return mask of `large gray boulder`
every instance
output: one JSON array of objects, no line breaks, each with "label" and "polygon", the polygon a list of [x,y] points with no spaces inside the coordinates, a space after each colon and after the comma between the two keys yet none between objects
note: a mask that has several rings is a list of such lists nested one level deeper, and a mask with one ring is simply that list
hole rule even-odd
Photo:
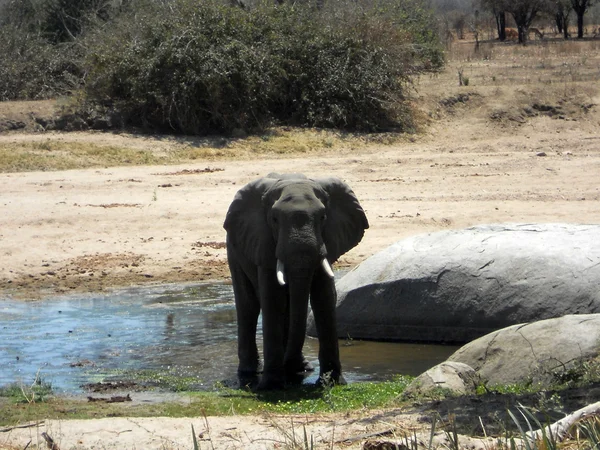
[{"label": "large gray boulder", "polygon": [[452,361],[445,361],[433,367],[417,377],[407,386],[403,393],[403,397],[408,398],[422,396],[436,396],[448,394],[453,395],[460,395],[475,394],[477,387],[481,381],[479,376],[472,367],[464,363]]},{"label": "large gray boulder", "polygon": [[573,369],[579,362],[597,357],[600,353],[600,314],[590,314],[586,315],[572,315],[525,324],[514,325],[494,332],[469,343],[458,350],[445,362],[462,363],[473,368],[477,374],[491,386],[499,384],[507,384],[529,381],[543,383],[557,381],[556,376],[563,375]]},{"label": "large gray boulder", "polygon": [[[502,224],[424,234],[402,240],[366,260],[337,283],[338,295],[337,315],[339,336],[363,339],[416,341],[446,343],[464,343],[507,326],[571,314],[600,313],[600,225],[544,224]],[[314,327],[310,324],[309,333],[315,334]]]}]

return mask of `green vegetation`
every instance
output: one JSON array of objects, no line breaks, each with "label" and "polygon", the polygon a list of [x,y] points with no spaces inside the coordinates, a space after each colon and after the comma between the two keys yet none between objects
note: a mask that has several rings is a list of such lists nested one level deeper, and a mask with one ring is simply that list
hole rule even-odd
[{"label": "green vegetation", "polygon": [[600,449],[600,419],[597,415],[593,415],[583,420],[578,423],[578,429],[581,433],[584,439],[588,441],[590,449]]},{"label": "green vegetation", "polygon": [[[508,413],[511,418],[519,430],[519,435],[524,445],[525,450],[535,450],[539,449],[554,450],[558,449],[558,443],[557,436],[549,429],[547,432],[545,426],[535,416],[533,412],[520,404],[518,411],[521,417],[519,418],[516,414],[509,410]],[[532,439],[532,436],[536,430],[541,430],[542,434],[541,439]],[[515,449],[518,447],[514,437],[510,437],[510,448]]]},{"label": "green vegetation", "polygon": [[[31,388],[14,384],[0,389],[0,427],[44,419],[70,419],[116,417],[191,417],[240,414],[291,414],[340,413],[351,411],[363,411],[367,415],[369,410],[390,407],[406,406],[425,399],[411,399],[407,402],[401,395],[410,381],[410,377],[399,376],[390,381],[375,383],[371,382],[329,387],[301,386],[280,391],[257,393],[217,385],[212,392],[182,392],[178,401],[137,404],[133,402],[116,403],[90,402],[52,395],[50,387],[37,376]],[[494,391],[493,396],[504,396],[497,406],[498,410],[489,409],[483,420],[500,419],[497,413],[505,413],[507,420],[492,426],[498,448],[536,450],[572,448],[579,450],[596,449],[600,440],[600,420],[593,415],[577,422],[571,436],[577,436],[577,441],[569,440],[544,427],[553,422],[557,411],[562,412],[556,392],[542,389],[532,397],[530,386],[520,388],[505,386]],[[447,437],[447,447],[457,450],[463,447],[461,434],[480,435],[483,430],[466,427],[458,423],[467,420],[478,426],[485,426],[480,415],[465,415],[458,404],[439,399],[433,401],[421,414],[430,415],[432,421],[429,426],[432,439],[440,431]],[[181,385],[168,377],[150,372],[141,372],[137,375],[151,385],[178,389],[192,386],[191,380],[183,380]],[[30,390],[43,388],[46,392],[35,401],[31,401]],[[416,437],[407,435],[403,437],[408,448],[416,448]],[[111,394],[94,394],[94,397],[109,397]],[[310,444],[310,435],[304,438],[304,444]],[[473,399],[465,398],[465,404],[473,404]],[[531,436],[535,430],[540,430],[534,440]],[[19,391],[29,392],[23,398]],[[135,391],[130,395],[135,398]]]},{"label": "green vegetation", "polygon": [[236,133],[260,130],[273,125],[309,126],[367,131],[390,129],[413,130],[414,126],[405,94],[406,87],[413,75],[442,67],[443,61],[432,14],[423,0],[381,0],[374,2],[330,1],[319,9],[306,4],[276,4],[265,2],[242,8],[217,0],[175,0],[160,2],[149,0],[129,0],[116,7],[110,2],[63,0],[13,0],[4,9],[6,18],[0,24],[0,99],[46,98],[71,92],[75,94],[76,104],[72,116],[76,121],[115,127],[131,125],[147,129],[189,134]]},{"label": "green vegetation", "polygon": [[32,384],[28,386],[16,382],[0,388],[0,398],[7,398],[11,403],[22,404],[33,404],[46,401],[48,397],[53,394],[51,383],[43,380],[38,373],[35,378]]},{"label": "green vegetation", "polygon": [[126,403],[105,403],[89,402],[56,396],[45,396],[43,401],[31,402],[22,402],[16,394],[13,387],[0,389],[0,426],[44,418],[63,419],[111,417],[118,416],[143,417],[159,416],[174,417],[187,417],[207,415],[250,414],[261,412],[289,413],[342,412],[363,409],[371,409],[394,405],[399,395],[410,381],[409,377],[398,377],[391,381],[376,383],[354,383],[349,385],[320,388],[312,386],[301,386],[281,391],[256,394],[248,391],[233,389],[217,386],[213,392],[198,392],[181,394],[184,401],[137,405]]},{"label": "green vegetation", "polygon": [[559,392],[567,389],[576,388],[581,388],[591,384],[600,382],[600,358],[595,357],[588,359],[580,359],[568,366],[562,367],[551,372],[542,372],[540,377],[546,381],[535,382],[531,379],[524,380],[518,383],[490,386],[484,383],[477,386],[476,391],[478,395],[490,394],[512,394],[516,395],[535,394],[550,392]]},{"label": "green vegetation", "polygon": [[391,381],[375,383],[374,382],[354,383],[344,386],[327,387],[322,389],[316,389],[310,386],[293,389],[282,397],[280,393],[269,393],[261,394],[259,398],[265,402],[261,410],[280,413],[307,413],[348,411],[362,409],[371,409],[388,405],[392,405],[413,378],[405,376],[398,376]]}]

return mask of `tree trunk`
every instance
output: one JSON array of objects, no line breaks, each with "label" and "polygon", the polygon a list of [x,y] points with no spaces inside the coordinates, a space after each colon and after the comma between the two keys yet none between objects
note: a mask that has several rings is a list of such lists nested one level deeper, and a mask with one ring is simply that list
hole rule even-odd
[{"label": "tree trunk", "polygon": [[563,35],[565,40],[569,39],[570,35],[568,29],[569,24],[569,20],[568,15],[564,15],[563,18],[562,29]]},{"label": "tree trunk", "polygon": [[582,40],[583,36],[583,28],[584,16],[585,10],[581,10],[583,11],[576,11],[577,15],[577,21],[578,33],[577,38]]},{"label": "tree trunk", "polygon": [[519,43],[524,45],[527,43],[528,33],[528,27],[521,25],[517,26],[518,32],[518,41]]},{"label": "tree trunk", "polygon": [[563,27],[564,15],[562,11],[560,9],[555,15],[555,22],[557,27],[558,33],[563,33]]},{"label": "tree trunk", "polygon": [[497,13],[495,17],[497,26],[498,38],[501,42],[506,40],[506,21],[505,12],[503,11],[498,13]]}]

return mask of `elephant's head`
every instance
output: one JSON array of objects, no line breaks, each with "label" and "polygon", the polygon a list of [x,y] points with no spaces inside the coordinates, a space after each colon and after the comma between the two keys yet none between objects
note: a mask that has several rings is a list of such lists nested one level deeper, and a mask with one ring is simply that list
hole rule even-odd
[{"label": "elephant's head", "polygon": [[330,277],[334,277],[330,264],[359,243],[369,225],[365,214],[351,188],[337,178],[309,179],[299,174],[285,175],[272,174],[265,178],[252,182],[238,192],[228,211],[224,226],[228,233],[228,240],[238,256],[246,258],[250,263],[258,267],[270,267],[277,271],[277,280],[284,285],[288,274],[323,269]]}]

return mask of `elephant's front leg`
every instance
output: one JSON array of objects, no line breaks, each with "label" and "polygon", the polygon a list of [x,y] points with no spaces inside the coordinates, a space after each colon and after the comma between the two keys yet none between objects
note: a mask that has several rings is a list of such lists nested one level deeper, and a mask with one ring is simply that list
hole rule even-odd
[{"label": "elephant's front leg", "polygon": [[336,384],[346,384],[345,380],[342,374],[339,352],[335,307],[336,308],[337,297],[334,280],[322,271],[320,271],[315,274],[311,289],[311,306],[313,313],[319,341],[319,356],[320,370],[318,383],[326,382],[328,378]]},{"label": "elephant's front leg", "polygon": [[234,262],[234,258],[229,257],[229,262],[235,299],[237,320],[238,336],[238,357],[239,361],[238,370],[238,375],[242,384],[256,376],[259,369],[259,356],[256,341],[256,335],[258,318],[260,313],[260,305],[256,287],[242,268],[240,264]]},{"label": "elephant's front leg", "polygon": [[284,331],[286,307],[286,289],[278,284],[274,269],[259,270],[259,281],[260,303],[262,311],[263,341],[263,351],[264,365],[262,378],[258,386],[258,390],[279,389],[284,387],[285,378],[284,363],[284,351],[285,335]]}]

